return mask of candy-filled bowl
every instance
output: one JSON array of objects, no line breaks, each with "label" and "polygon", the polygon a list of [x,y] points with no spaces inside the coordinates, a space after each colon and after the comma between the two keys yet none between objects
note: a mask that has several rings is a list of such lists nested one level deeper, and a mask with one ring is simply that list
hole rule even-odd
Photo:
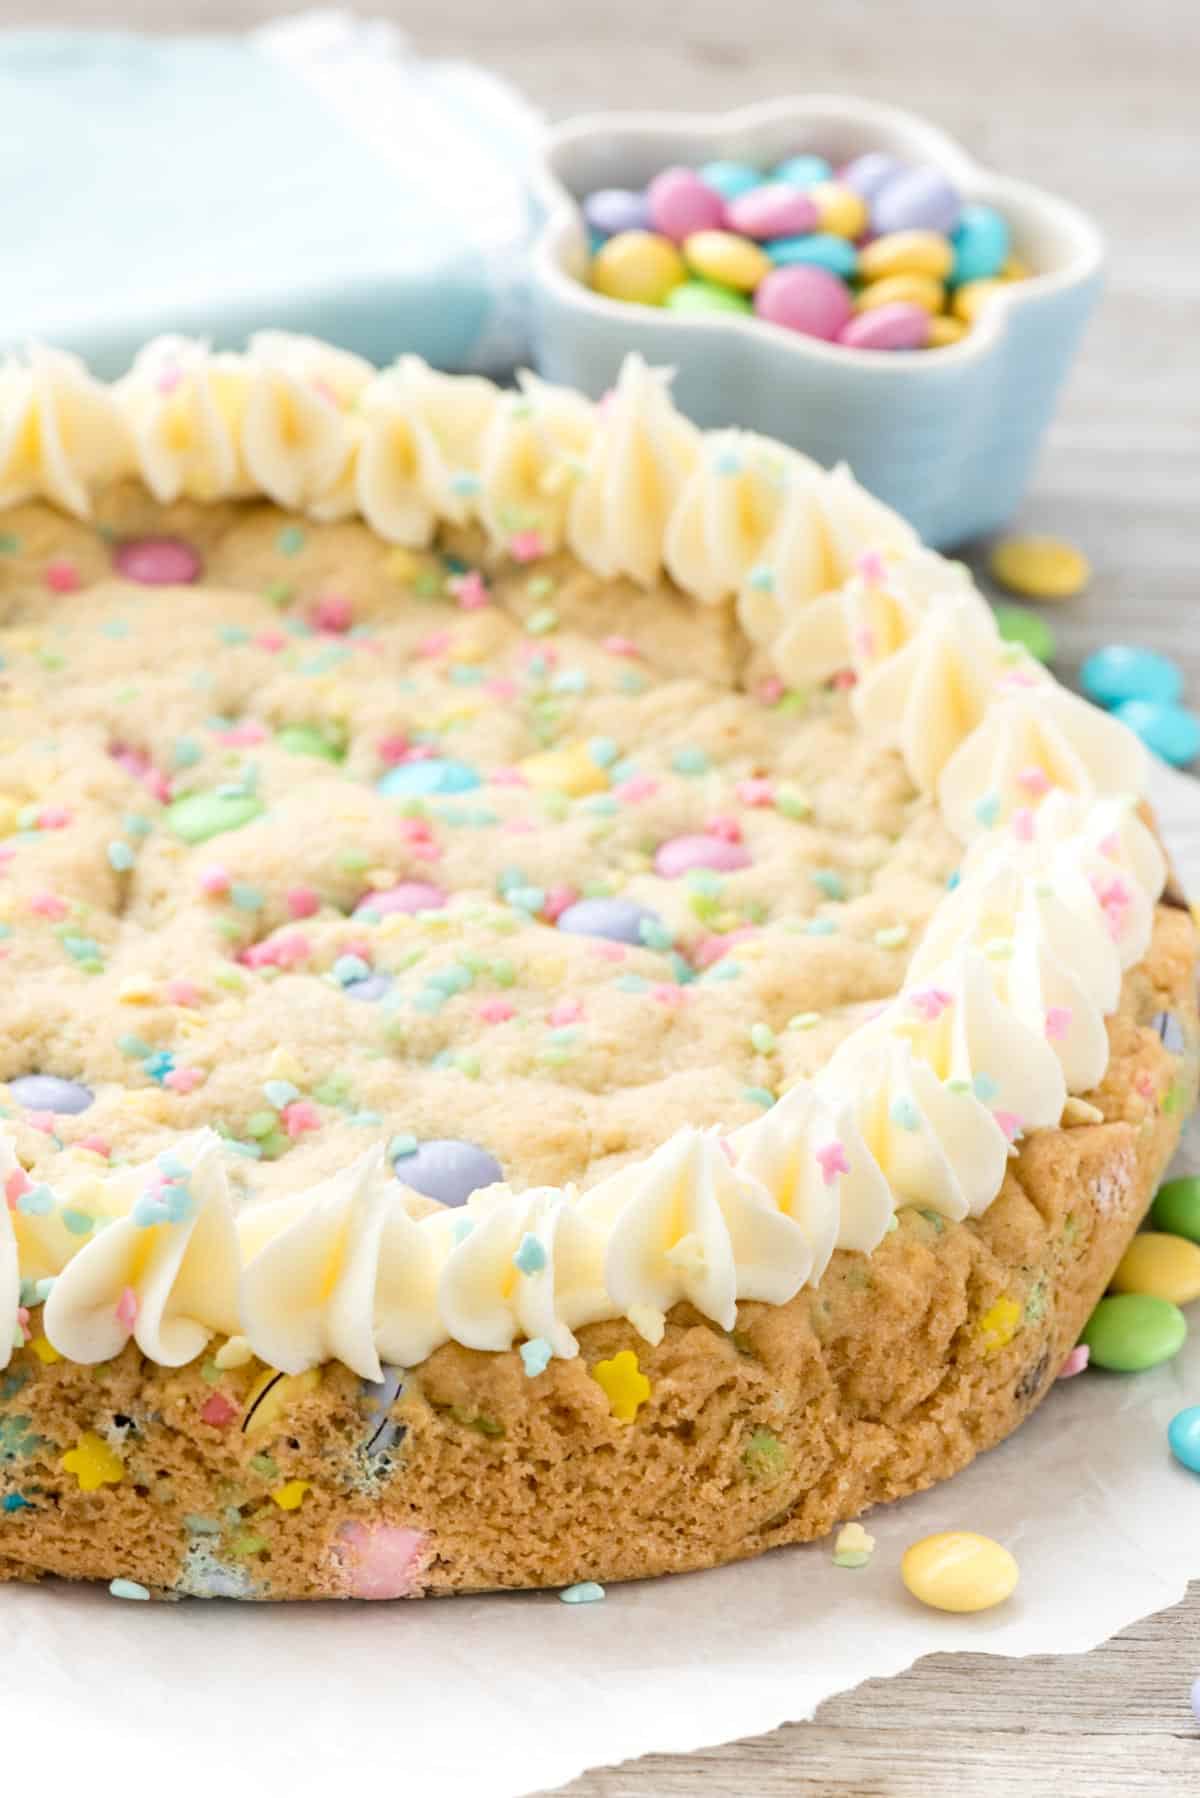
[{"label": "candy-filled bowl", "polygon": [[[675,401],[701,426],[736,424],[789,443],[828,466],[848,461],[863,484],[907,517],[927,542],[943,547],[1002,525],[1017,505],[1079,336],[1101,286],[1103,247],[1098,230],[1078,209],[1036,188],[986,171],[939,129],[904,111],[841,96],[814,96],[768,102],[726,115],[599,113],[562,124],[548,137],[540,183],[547,217],[533,257],[535,340],[540,373],[599,396],[612,385],[624,355],[637,350],[651,363],[675,368]],[[1027,279],[991,283],[968,332],[944,347],[905,350],[865,348],[808,335],[745,310],[688,309],[616,299],[590,285],[591,245],[581,202],[601,189],[642,190],[667,168],[699,169],[727,161],[769,171],[789,159],[819,155],[838,168],[874,152],[914,169],[939,172],[968,203],[1002,215]]]}]

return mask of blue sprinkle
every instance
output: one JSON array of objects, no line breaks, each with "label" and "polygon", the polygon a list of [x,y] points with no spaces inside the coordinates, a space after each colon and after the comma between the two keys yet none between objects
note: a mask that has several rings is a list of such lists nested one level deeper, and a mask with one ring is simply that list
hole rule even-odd
[{"label": "blue sprinkle", "polygon": [[122,820],[123,827],[129,835],[144,837],[150,834],[153,828],[152,822],[142,814],[127,813]]},{"label": "blue sprinkle", "polygon": [[603,1600],[606,1595],[604,1586],[594,1581],[587,1581],[577,1583],[561,1591],[559,1595],[561,1601],[568,1604],[587,1604]]},{"label": "blue sprinkle", "polygon": [[986,1072],[981,1072],[974,1075],[972,1082],[972,1089],[979,1100],[986,1104],[998,1097],[1000,1090],[998,1082]]},{"label": "blue sprinkle", "polygon": [[509,905],[517,909],[533,914],[540,912],[546,903],[546,894],[542,887],[532,886],[514,886],[507,889],[505,897]]},{"label": "blue sprinkle", "polygon": [[170,1179],[186,1179],[192,1171],[179,1154],[174,1151],[168,1150],[159,1154],[156,1158],[156,1166]]},{"label": "blue sprinkle", "polygon": [[467,471],[459,471],[452,476],[449,483],[452,492],[458,497],[471,497],[477,495],[481,489],[481,483],[479,477]]},{"label": "blue sprinkle", "polygon": [[133,1223],[139,1228],[149,1228],[168,1221],[168,1209],[163,1197],[157,1192],[146,1192],[135,1204],[131,1214]]},{"label": "blue sprinkle", "polygon": [[143,1069],[150,1078],[161,1084],[166,1074],[174,1070],[175,1058],[172,1052],[160,1050],[150,1054],[142,1062]]},{"label": "blue sprinkle", "polygon": [[587,748],[590,759],[600,768],[610,768],[617,762],[620,754],[619,748],[613,739],[606,737],[596,737],[589,740]]},{"label": "blue sprinkle", "polygon": [[900,1096],[893,1101],[890,1110],[890,1117],[897,1126],[907,1131],[917,1131],[920,1126],[920,1116],[914,1102],[906,1096]]},{"label": "blue sprinkle", "polygon": [[252,913],[261,910],[265,902],[264,896],[258,888],[246,883],[234,882],[230,889],[230,897],[234,906],[241,910]]},{"label": "blue sprinkle", "polygon": [[715,472],[722,475],[731,476],[741,473],[744,465],[742,459],[735,452],[727,450],[721,452],[713,458],[713,467]]},{"label": "blue sprinkle", "polygon": [[527,1275],[531,1275],[544,1269],[547,1261],[545,1249],[536,1235],[526,1232],[523,1236],[520,1244],[513,1256],[513,1264],[518,1270]]},{"label": "blue sprinkle", "polygon": [[650,983],[644,976],[634,973],[628,973],[620,976],[614,983],[618,990],[631,993],[644,993],[648,988]]},{"label": "blue sprinkle", "polygon": [[946,878],[946,891],[954,891],[960,885],[962,877],[961,871],[956,869]]},{"label": "blue sprinkle", "polygon": [[638,921],[638,935],[643,945],[650,949],[665,952],[672,948],[674,940],[673,934],[667,925],[657,918],[644,917]]},{"label": "blue sprinkle", "polygon": [[700,775],[708,772],[711,767],[711,759],[702,748],[685,746],[675,751],[671,759],[671,765],[675,772],[686,775]]},{"label": "blue sprinkle", "polygon": [[827,936],[837,933],[837,926],[834,920],[823,917],[817,917],[808,921],[805,927],[805,933],[811,936]]},{"label": "blue sprinkle", "polygon": [[388,1143],[387,1150],[388,1159],[393,1162],[416,1154],[419,1146],[417,1137],[409,1133],[402,1133],[393,1136]]},{"label": "blue sprinkle", "polygon": [[832,900],[839,901],[844,900],[846,895],[845,884],[840,875],[831,869],[818,869],[811,871],[810,877],[813,883]]},{"label": "blue sprinkle", "polygon": [[337,957],[331,971],[334,978],[340,985],[346,986],[367,978],[371,972],[369,964],[360,956],[349,954]]},{"label": "blue sprinkle", "polygon": [[775,584],[775,576],[772,569],[763,564],[751,570],[746,580],[750,590],[762,592],[770,592],[774,590]]},{"label": "blue sprinkle", "polygon": [[472,1232],[475,1226],[475,1219],[469,1216],[464,1216],[456,1220],[453,1231],[454,1240],[456,1244],[462,1244]]},{"label": "blue sprinkle", "polygon": [[70,1234],[77,1236],[86,1236],[93,1230],[95,1222],[94,1218],[80,1211],[70,1208],[64,1208],[61,1213],[61,1221]]},{"label": "blue sprinkle", "polygon": [[996,823],[1000,815],[1001,803],[1000,796],[994,792],[986,795],[977,802],[974,808],[974,814],[979,823],[986,828],[992,828]]},{"label": "blue sprinkle", "polygon": [[300,1097],[299,1089],[290,1082],[283,1080],[271,1080],[264,1083],[262,1090],[272,1108],[281,1112],[290,1104]]},{"label": "blue sprinkle", "polygon": [[110,1594],[115,1598],[127,1600],[146,1601],[150,1599],[150,1593],[146,1587],[137,1582],[121,1578],[111,1580],[109,1587]]},{"label": "blue sprinkle", "polygon": [[188,1188],[182,1184],[171,1184],[164,1191],[162,1196],[165,1204],[167,1220],[173,1224],[180,1224],[188,1222],[196,1215],[196,1205]]},{"label": "blue sprinkle", "polygon": [[0,1502],[0,1511],[11,1514],[24,1508],[35,1509],[33,1505],[21,1495],[17,1493],[9,1493]]},{"label": "blue sprinkle", "polygon": [[550,1343],[545,1338],[534,1338],[522,1344],[519,1351],[527,1376],[532,1378],[544,1371],[553,1355]]},{"label": "blue sprinkle", "polygon": [[54,1196],[50,1188],[44,1184],[37,1184],[18,1197],[16,1207],[21,1214],[32,1216],[45,1216],[53,1212],[55,1203]]},{"label": "blue sprinkle", "polygon": [[107,858],[112,868],[119,872],[127,872],[134,866],[135,858],[132,848],[122,840],[116,840],[109,844],[107,850]]},{"label": "blue sprinkle", "polygon": [[203,758],[203,748],[193,739],[185,737],[177,739],[172,748],[172,757],[175,766],[182,769],[193,766]]}]

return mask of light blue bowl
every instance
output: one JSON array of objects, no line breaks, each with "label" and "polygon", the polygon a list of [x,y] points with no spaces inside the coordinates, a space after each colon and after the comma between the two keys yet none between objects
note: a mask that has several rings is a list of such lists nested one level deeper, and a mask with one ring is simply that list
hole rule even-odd
[{"label": "light blue bowl", "polygon": [[[704,427],[740,425],[793,445],[828,466],[847,461],[863,484],[907,517],[930,545],[947,546],[1002,526],[1016,508],[1080,333],[1102,286],[1103,243],[1095,226],[1075,208],[1030,186],[989,174],[937,128],[905,112],[848,97],[814,96],[770,102],[727,115],[597,114],[562,125],[548,137],[541,177],[548,219],[535,250],[533,287],[536,358],[541,374],[598,396],[612,385],[625,354],[637,350],[651,363],[675,368],[674,396],[681,409]],[[739,315],[695,316],[610,301],[584,285],[588,241],[577,201],[598,186],[642,186],[662,167],[732,157],[766,167],[799,150],[821,151],[837,165],[871,148],[942,168],[968,198],[997,206],[1011,223],[1014,253],[1038,273],[999,291],[983,308],[969,336],[947,348],[908,354],[845,349]]]}]

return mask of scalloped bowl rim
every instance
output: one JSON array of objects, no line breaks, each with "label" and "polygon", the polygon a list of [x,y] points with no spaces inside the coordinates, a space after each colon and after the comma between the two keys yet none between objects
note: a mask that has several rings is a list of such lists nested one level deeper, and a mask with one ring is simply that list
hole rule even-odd
[{"label": "scalloped bowl rim", "polygon": [[[563,303],[618,324],[632,311],[643,329],[692,333],[697,339],[733,334],[747,344],[772,345],[802,360],[867,371],[879,379],[928,380],[994,350],[1004,335],[1013,311],[1091,279],[1104,264],[1104,242],[1098,227],[1077,206],[1028,183],[997,175],[978,162],[937,125],[903,109],[838,94],[811,94],[760,102],[727,112],[599,111],[575,116],[548,132],[535,178],[548,215],[531,253],[535,274]],[[913,356],[829,343],[746,314],[695,315],[610,299],[580,282],[565,265],[564,252],[583,227],[581,208],[553,166],[561,152],[590,139],[660,138],[664,148],[664,167],[670,162],[670,146],[684,137],[727,141],[771,125],[832,118],[871,130],[907,136],[917,153],[954,176],[973,199],[1041,216],[1065,240],[1074,239],[1074,250],[1057,269],[1034,275],[990,296],[972,330],[959,342]]]}]

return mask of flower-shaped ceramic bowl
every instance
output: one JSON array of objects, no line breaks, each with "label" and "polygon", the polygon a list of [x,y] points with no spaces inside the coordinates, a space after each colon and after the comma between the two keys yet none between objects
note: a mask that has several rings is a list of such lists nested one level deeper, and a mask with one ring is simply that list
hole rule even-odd
[{"label": "flower-shaped ceramic bowl", "polygon": [[[701,426],[740,425],[792,444],[828,466],[846,460],[862,483],[906,516],[930,545],[947,546],[1002,525],[1018,502],[1079,335],[1100,289],[1104,245],[1095,226],[1074,207],[1031,186],[986,172],[939,129],[903,111],[848,97],[808,96],[765,103],[725,115],[599,113],[564,123],[548,135],[541,184],[548,217],[534,252],[535,341],[540,372],[597,396],[609,387],[629,350],[676,369],[675,400]],[[740,315],[686,315],[609,300],[586,286],[588,239],[578,202],[592,189],[613,186],[641,187],[663,167],[732,157],[765,167],[809,149],[838,164],[868,150],[886,151],[908,162],[936,164],[971,198],[992,204],[1010,221],[1014,252],[1036,273],[1003,289],[984,307],[971,333],[954,346],[909,354],[845,349]]]}]

